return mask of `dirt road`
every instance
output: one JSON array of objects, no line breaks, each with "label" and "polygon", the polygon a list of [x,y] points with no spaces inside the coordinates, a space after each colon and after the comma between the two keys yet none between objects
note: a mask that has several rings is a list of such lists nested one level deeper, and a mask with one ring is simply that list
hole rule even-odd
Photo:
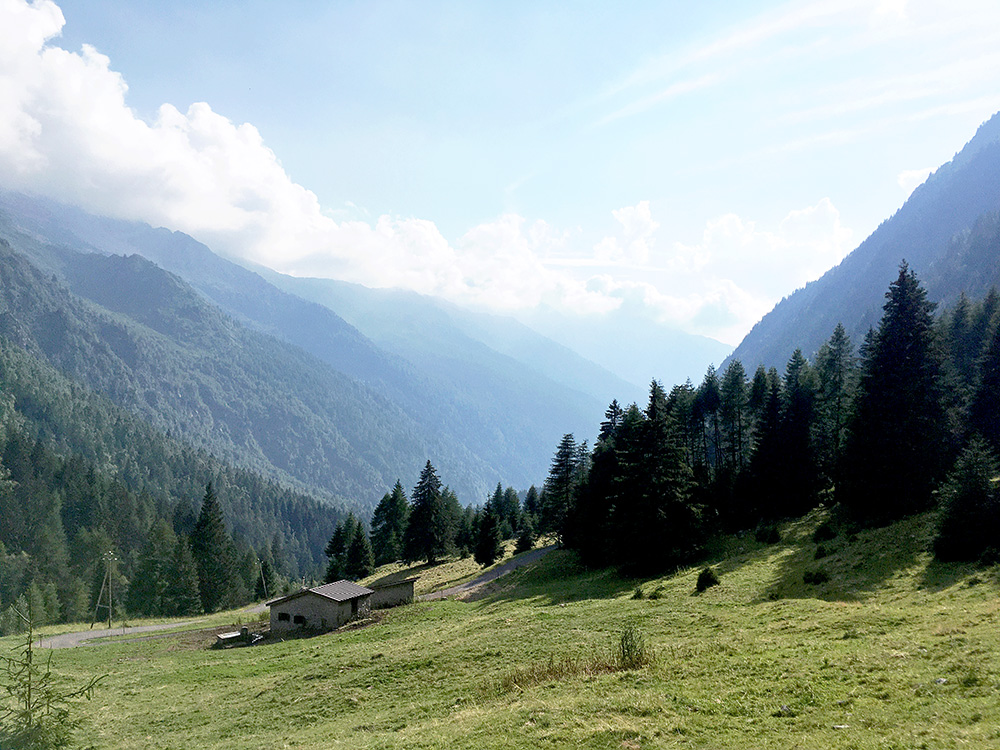
[{"label": "dirt road", "polygon": [[522,566],[536,561],[555,548],[555,544],[527,552],[483,574],[472,580],[459,585],[420,596],[420,601],[430,601],[455,596],[462,597]]},{"label": "dirt road", "polygon": [[107,638],[113,636],[126,636],[183,627],[197,623],[198,619],[185,622],[174,622],[151,625],[128,627],[119,627],[110,629],[92,630],[48,636],[39,639],[34,646],[45,648],[69,648],[87,644],[91,641],[102,638]]}]

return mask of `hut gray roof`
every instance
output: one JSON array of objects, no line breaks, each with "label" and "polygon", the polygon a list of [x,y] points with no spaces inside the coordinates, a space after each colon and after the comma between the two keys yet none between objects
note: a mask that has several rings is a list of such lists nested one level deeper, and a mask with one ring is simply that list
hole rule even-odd
[{"label": "hut gray roof", "polygon": [[267,607],[308,594],[313,594],[337,602],[341,602],[372,594],[374,590],[346,580],[342,580],[315,587],[303,589],[296,593],[267,602]]}]

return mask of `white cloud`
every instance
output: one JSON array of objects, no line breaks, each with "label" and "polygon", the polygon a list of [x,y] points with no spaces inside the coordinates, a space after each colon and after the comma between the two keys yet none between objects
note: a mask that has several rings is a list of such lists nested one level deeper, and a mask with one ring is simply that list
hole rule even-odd
[{"label": "white cloud", "polygon": [[588,289],[632,307],[642,304],[657,321],[718,338],[728,343],[737,343],[751,326],[783,296],[819,276],[842,259],[853,246],[853,233],[841,224],[839,212],[827,197],[814,205],[789,212],[775,227],[766,228],[732,213],[720,216],[708,222],[698,243],[674,243],[663,251],[656,248],[654,235],[660,224],[652,219],[649,201],[613,213],[623,227],[623,238],[605,237],[594,248],[594,262],[575,269],[589,272]]},{"label": "white cloud", "polygon": [[[106,57],[90,47],[71,53],[52,44],[65,22],[57,6],[49,1],[0,0],[0,170],[5,187],[43,194],[102,214],[145,221],[185,231],[217,250],[293,274],[333,277],[373,286],[405,288],[467,304],[512,312],[544,304],[568,312],[603,312],[625,305],[643,307],[655,319],[734,342],[782,296],[841,260],[852,238],[829,199],[789,214],[776,226],[766,228],[731,213],[709,221],[698,243],[656,243],[659,226],[648,200],[612,211],[621,231],[596,243],[590,254],[578,252],[579,236],[511,213],[474,227],[451,243],[430,220],[385,215],[369,220],[363,208],[350,205],[347,212],[324,212],[315,194],[293,182],[252,124],[236,124],[200,102],[183,111],[165,103],[151,123],[138,118],[126,102],[127,86]],[[719,46],[711,55],[748,42],[744,37]],[[748,39],[767,38],[775,29],[765,29]]]}]

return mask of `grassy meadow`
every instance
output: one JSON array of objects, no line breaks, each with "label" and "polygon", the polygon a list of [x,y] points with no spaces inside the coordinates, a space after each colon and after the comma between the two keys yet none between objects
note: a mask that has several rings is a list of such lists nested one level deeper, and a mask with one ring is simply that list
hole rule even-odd
[{"label": "grassy meadow", "polygon": [[[782,541],[767,547],[750,537],[719,540],[711,558],[721,584],[695,595],[699,566],[656,580],[622,579],[611,571],[583,571],[568,552],[559,551],[494,583],[489,593],[474,600],[419,603],[385,612],[374,624],[315,637],[224,651],[209,650],[210,634],[185,632],[147,640],[53,651],[53,669],[75,683],[97,673],[106,673],[93,701],[78,704],[81,744],[98,748],[558,748],[1000,748],[1000,570],[936,564],[927,555],[932,517],[923,515],[892,526],[822,541],[825,554],[817,560],[813,531],[825,516],[822,510],[782,528]],[[605,669],[625,627],[636,627],[656,659],[639,669]],[[465,561],[448,561],[432,572],[441,584],[463,578]],[[828,575],[826,582],[805,584],[805,572]]]}]

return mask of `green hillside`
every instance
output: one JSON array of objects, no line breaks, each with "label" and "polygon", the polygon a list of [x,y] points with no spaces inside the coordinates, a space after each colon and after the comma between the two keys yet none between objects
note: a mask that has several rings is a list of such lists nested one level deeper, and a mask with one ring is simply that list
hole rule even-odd
[{"label": "green hillside", "polygon": [[[306,639],[222,652],[205,649],[210,638],[189,635],[53,652],[58,672],[75,679],[107,672],[94,702],[79,705],[88,743],[97,748],[325,748],[339,745],[370,748],[685,748],[992,748],[1000,741],[999,571],[933,563],[928,552],[934,518],[925,514],[889,526],[823,541],[827,555],[817,562],[812,534],[828,513],[822,509],[782,527],[782,542],[766,547],[748,537],[717,540],[713,563],[722,583],[695,596],[698,567],[653,580],[623,579],[608,571],[584,572],[569,552],[553,552],[536,566],[510,575],[478,601],[422,603],[389,611],[374,625]],[[617,669],[612,654],[629,624],[637,627],[655,661],[636,669]],[[806,585],[803,574],[821,569],[830,577],[826,584]]]}]

